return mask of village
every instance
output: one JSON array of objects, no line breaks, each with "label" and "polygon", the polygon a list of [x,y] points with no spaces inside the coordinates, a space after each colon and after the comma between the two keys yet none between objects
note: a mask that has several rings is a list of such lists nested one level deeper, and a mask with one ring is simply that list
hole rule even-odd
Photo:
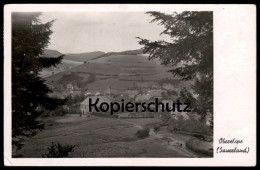
[{"label": "village", "polygon": [[[172,104],[178,100],[177,92],[175,95],[167,94],[168,90],[165,88],[160,90],[157,85],[149,86],[144,86],[134,89],[130,90],[120,89],[114,89],[110,86],[104,90],[89,90],[81,91],[76,85],[70,84],[66,84],[66,90],[62,94],[61,99],[70,98],[72,99],[79,98],[82,100],[77,103],[73,103],[72,105],[64,105],[63,108],[67,111],[69,116],[84,116],[89,117],[87,116],[95,115],[96,111],[95,109],[89,111],[89,101],[90,97],[94,102],[98,97],[99,101],[96,106],[99,107],[101,103],[105,102],[106,103],[116,102],[121,103],[123,100],[125,103],[130,102],[140,102],[144,103],[154,102],[157,98],[161,104],[162,102],[164,106],[169,105],[172,110]],[[178,111],[176,104],[174,111],[169,112],[162,110],[162,105],[160,105],[159,112],[148,112],[150,111],[141,112],[141,107],[139,108],[140,112],[123,112],[120,110],[115,113],[116,117],[120,119],[135,118],[153,118],[155,117],[161,119],[164,115],[168,115],[172,118],[176,120],[180,118],[186,120],[191,118],[199,121],[200,117],[199,115],[194,113],[190,113],[186,111]],[[210,125],[210,116],[206,114],[206,125]],[[185,105],[181,105],[181,110],[185,109]],[[109,115],[110,113],[109,111],[105,114]],[[74,113],[72,112],[78,110]]]},{"label": "village", "polygon": [[[70,157],[98,157],[102,156],[107,157],[210,157],[212,154],[212,136],[205,130],[210,129],[211,123],[209,117],[202,126],[200,116],[191,112],[178,112],[177,109],[173,112],[163,112],[161,107],[158,112],[123,112],[120,110],[112,115],[108,112],[103,112],[89,111],[89,97],[93,100],[98,98],[100,103],[121,102],[123,99],[125,103],[130,102],[154,102],[155,97],[166,106],[167,102],[170,106],[179,99],[176,95],[168,94],[166,89],[161,89],[156,86],[145,86],[134,89],[113,89],[110,85],[104,90],[90,90],[82,91],[72,83],[68,83],[61,97],[70,101],[49,115],[44,116],[40,119],[45,123],[46,128],[43,132],[37,135],[25,145],[23,150],[24,156],[35,157],[41,157],[46,151],[40,149],[48,144],[49,138],[62,144],[70,144],[77,146],[74,152],[70,153]],[[185,109],[182,106],[181,110]]]},{"label": "village", "polygon": [[[85,141],[84,139],[77,150],[70,155],[76,157],[79,155],[94,157],[102,153],[97,147],[102,148],[108,143],[113,151],[105,153],[108,157],[125,155],[134,156],[154,156],[158,154],[163,157],[170,157],[174,156],[185,157],[205,157],[212,155],[212,114],[208,113],[204,116],[193,111],[183,111],[186,106],[182,104],[178,110],[177,105],[172,105],[178,101],[185,103],[185,99],[180,99],[180,92],[183,87],[190,91],[194,98],[199,97],[191,90],[190,85],[191,81],[181,81],[180,79],[172,77],[171,73],[167,72],[169,68],[161,65],[156,61],[151,61],[147,60],[147,55],[143,54],[131,55],[122,53],[119,54],[103,55],[78,65],[66,65],[73,68],[68,68],[64,67],[64,70],[45,77],[45,84],[53,91],[48,94],[50,97],[65,100],[64,104],[51,111],[46,110],[40,120],[46,123],[47,131],[35,137],[41,141],[40,145],[47,144],[44,139],[52,134],[56,136],[53,140],[63,143],[78,144],[80,141],[72,141],[73,135],[77,138],[92,138]],[[148,109],[143,110],[140,104],[137,110],[127,111],[121,108],[115,111],[111,115],[111,109],[106,110],[106,106],[102,105],[102,109],[100,109],[102,103],[150,103],[154,102],[158,99],[159,106],[158,111],[152,111]],[[98,99],[97,106],[99,110],[94,109],[90,110],[90,98],[94,102]],[[147,149],[144,145],[136,146],[136,142],[146,143],[147,139],[151,145]],[[64,138],[68,132],[74,134]],[[39,157],[31,152],[33,151],[28,150],[29,154]],[[155,110],[155,105],[151,105],[150,109]],[[170,106],[168,111],[162,106]],[[120,150],[121,144],[123,146],[130,145]],[[27,145],[34,145],[34,140]],[[89,152],[94,148],[96,149],[93,153]],[[130,148],[131,153],[125,153]],[[116,149],[120,153],[115,153]],[[71,131],[70,128],[76,129]]]}]

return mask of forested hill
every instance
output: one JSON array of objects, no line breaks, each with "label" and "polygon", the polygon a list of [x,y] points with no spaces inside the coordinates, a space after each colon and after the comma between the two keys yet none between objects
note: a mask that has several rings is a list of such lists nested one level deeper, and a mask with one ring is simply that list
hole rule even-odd
[{"label": "forested hill", "polygon": [[[113,55],[134,55],[143,54],[143,50],[139,49],[137,50],[131,50],[119,52],[110,52],[106,53],[101,51],[90,52],[80,53],[75,53],[65,54],[64,59],[67,60],[75,61],[80,62],[88,61],[97,59],[103,57],[107,57]],[[44,53],[45,56],[48,57],[57,57],[63,54],[61,53],[56,50],[46,49]]]}]

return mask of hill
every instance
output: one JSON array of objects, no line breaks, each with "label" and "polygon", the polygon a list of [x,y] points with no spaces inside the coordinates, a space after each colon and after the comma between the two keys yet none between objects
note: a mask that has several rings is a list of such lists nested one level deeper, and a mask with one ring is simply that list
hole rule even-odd
[{"label": "hill", "polygon": [[108,57],[114,55],[136,55],[143,54],[143,50],[142,49],[139,49],[135,50],[131,50],[119,52],[111,52],[105,53],[102,55],[92,58],[91,60],[93,60],[104,57]]},{"label": "hill", "polygon": [[69,60],[81,62],[92,60],[92,59],[104,54],[106,53],[100,51],[96,51],[94,52],[90,52],[75,54],[66,54],[64,57],[64,59]]},{"label": "hill", "polygon": [[[68,70],[83,63],[83,62],[74,61],[70,60],[67,60],[63,58],[63,59],[60,64],[59,63],[56,67],[44,68],[45,69],[41,70],[40,75],[42,77],[47,77],[51,75],[56,74],[60,72],[62,72],[66,70]],[[50,57],[54,58],[62,55],[62,53],[60,53],[60,52],[56,50],[46,49],[44,52],[43,56],[48,57]]]},{"label": "hill", "polygon": [[47,49],[45,50],[43,55],[47,57],[53,57],[54,58],[62,55],[62,53],[60,53],[60,52],[56,50]]},{"label": "hill", "polygon": [[[164,66],[162,66],[158,60],[148,60],[148,56],[141,54],[138,55],[111,55],[107,57],[102,57],[92,60],[88,62],[74,67],[70,69],[45,78],[49,84],[56,86],[58,91],[63,91],[67,84],[71,83],[84,91],[84,89],[102,92],[106,90],[109,86],[113,89],[119,90],[136,89],[136,87],[145,87],[160,86],[159,83],[162,79],[174,79],[171,73],[167,72],[171,68]],[[94,79],[89,80],[90,75],[94,75]]]}]

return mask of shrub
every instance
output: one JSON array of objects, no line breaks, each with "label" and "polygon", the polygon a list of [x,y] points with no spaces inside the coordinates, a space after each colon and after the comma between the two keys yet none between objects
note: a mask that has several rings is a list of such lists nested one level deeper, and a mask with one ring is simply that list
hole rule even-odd
[{"label": "shrub", "polygon": [[63,106],[58,106],[53,112],[52,110],[53,114],[53,115],[58,116],[62,116],[68,114],[67,110],[64,109]]},{"label": "shrub", "polygon": [[169,112],[161,112],[161,117],[162,115],[161,120],[165,123],[169,123],[170,119],[171,121],[171,116]]},{"label": "shrub", "polygon": [[182,131],[190,133],[197,133],[205,135],[212,135],[212,131],[211,128],[204,123],[202,122],[190,119],[186,120],[182,119],[177,119],[179,120],[172,119],[169,123],[168,129],[171,131]]},{"label": "shrub", "polygon": [[136,134],[138,138],[145,138],[149,136],[150,129],[149,128],[146,128],[138,130]]},{"label": "shrub", "polygon": [[153,129],[154,129],[155,133],[156,132],[160,130],[160,126],[159,125],[155,125]]},{"label": "shrub", "polygon": [[211,148],[205,147],[210,143],[194,138],[189,139],[186,143],[186,147],[191,150],[198,153],[212,157],[213,155],[213,150],[209,149]]},{"label": "shrub", "polygon": [[78,105],[73,105],[75,106],[71,106],[70,109],[69,113],[72,114],[81,114],[80,106]]},{"label": "shrub", "polygon": [[77,81],[77,85],[79,88],[83,88],[87,85],[88,81]]},{"label": "shrub", "polygon": [[53,158],[58,158],[67,157],[69,156],[69,152],[73,152],[75,147],[75,145],[63,145],[59,143],[56,143],[52,142],[51,146],[46,149],[48,149],[48,153],[43,155],[42,156],[42,157]]}]

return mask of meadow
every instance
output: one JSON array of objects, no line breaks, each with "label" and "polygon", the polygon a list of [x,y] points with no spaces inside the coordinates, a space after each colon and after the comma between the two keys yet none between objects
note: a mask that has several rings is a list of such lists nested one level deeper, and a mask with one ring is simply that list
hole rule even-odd
[{"label": "meadow", "polygon": [[[76,145],[75,150],[69,154],[69,157],[73,157],[92,158],[97,157],[101,158],[110,157],[195,157],[201,156],[188,150],[174,145],[177,142],[181,142],[185,143],[190,137],[186,135],[179,135],[176,137],[163,128],[155,134],[152,129],[149,136],[143,139],[136,136],[136,132],[147,125],[159,123],[161,121],[155,118],[139,119],[126,119],[122,120],[113,118],[92,116],[88,117],[81,117],[62,116],[58,117],[49,117],[41,119],[46,123],[46,129],[27,141],[26,141],[24,146],[20,153],[22,153],[21,157],[34,158],[41,158],[47,151],[48,146],[50,146],[52,142],[58,142],[62,144]],[[170,142],[174,144],[172,145],[166,144]]]}]

